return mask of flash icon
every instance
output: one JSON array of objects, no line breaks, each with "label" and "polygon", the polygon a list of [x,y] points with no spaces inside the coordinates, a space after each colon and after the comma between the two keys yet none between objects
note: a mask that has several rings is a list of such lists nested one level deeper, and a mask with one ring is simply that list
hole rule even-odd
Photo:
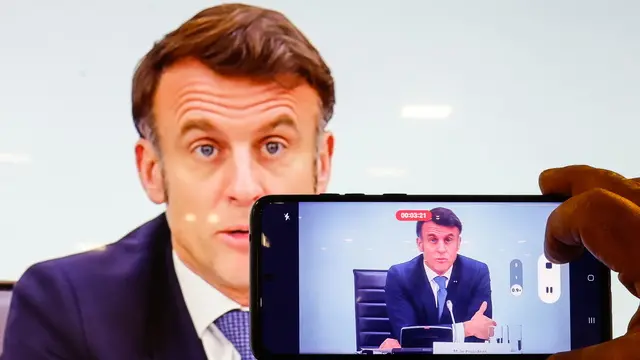
[{"label": "flash icon", "polygon": [[285,213],[284,215],[285,221],[288,221],[290,218],[289,213]]}]

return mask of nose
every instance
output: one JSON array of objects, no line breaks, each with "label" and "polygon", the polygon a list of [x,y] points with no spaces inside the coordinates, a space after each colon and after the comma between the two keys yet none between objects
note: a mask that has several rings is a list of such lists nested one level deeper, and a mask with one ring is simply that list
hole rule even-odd
[{"label": "nose", "polygon": [[259,171],[253,163],[252,157],[248,154],[237,154],[233,159],[233,173],[228,190],[228,195],[230,199],[238,205],[243,206],[252,206],[254,202],[264,195],[264,191],[260,180]]},{"label": "nose", "polygon": [[437,244],[436,251],[440,253],[445,253],[447,249],[445,243],[441,241],[440,240]]}]

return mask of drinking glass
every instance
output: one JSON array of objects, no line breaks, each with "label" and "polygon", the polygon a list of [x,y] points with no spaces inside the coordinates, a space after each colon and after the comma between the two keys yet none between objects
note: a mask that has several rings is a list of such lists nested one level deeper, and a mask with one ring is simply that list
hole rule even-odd
[{"label": "drinking glass", "polygon": [[508,341],[511,348],[511,352],[522,352],[522,325],[509,325],[508,330]]},{"label": "drinking glass", "polygon": [[493,328],[494,330],[493,336],[489,339],[490,344],[491,343],[495,343],[500,344],[505,342],[505,332],[508,331],[506,326],[504,326],[498,325]]}]

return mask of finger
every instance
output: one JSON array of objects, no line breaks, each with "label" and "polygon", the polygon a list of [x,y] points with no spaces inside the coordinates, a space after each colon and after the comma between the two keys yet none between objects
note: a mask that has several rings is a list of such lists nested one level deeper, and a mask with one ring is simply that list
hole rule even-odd
[{"label": "finger", "polygon": [[638,277],[634,278],[634,273],[630,273],[624,272],[626,273],[619,273],[618,276],[619,282],[626,287],[629,292],[636,297],[640,297],[640,284],[637,278]]},{"label": "finger", "polygon": [[640,269],[637,265],[637,257],[640,252],[640,243],[637,238],[640,228],[640,207],[628,200],[606,190],[594,189],[571,198],[562,204],[552,212],[548,219],[545,240],[545,255],[550,261],[558,263],[565,263],[575,259],[582,251],[583,246],[613,271],[621,273],[626,282],[635,282],[640,280]]},{"label": "finger", "polygon": [[635,333],[623,336],[599,345],[592,346],[564,353],[557,354],[550,357],[549,360],[600,360],[604,359],[611,360],[621,360],[638,359],[638,344],[640,344],[640,334]]},{"label": "finger", "polygon": [[476,315],[483,315],[487,308],[487,302],[485,301],[484,300],[480,307],[476,313]]},{"label": "finger", "polygon": [[540,174],[539,181],[540,188],[543,194],[560,194],[570,196],[575,196],[595,188],[599,188],[607,190],[629,199],[637,204],[640,204],[640,182],[631,179],[627,179],[621,175],[612,171],[590,167],[583,165],[573,165],[568,167],[545,170]]}]

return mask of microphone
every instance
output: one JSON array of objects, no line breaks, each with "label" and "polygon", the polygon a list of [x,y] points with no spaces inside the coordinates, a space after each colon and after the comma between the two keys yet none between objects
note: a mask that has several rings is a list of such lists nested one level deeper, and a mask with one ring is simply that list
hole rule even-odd
[{"label": "microphone", "polygon": [[457,342],[456,331],[455,322],[456,324],[455,318],[453,312],[453,305],[451,300],[447,300],[446,303],[446,305],[450,313],[452,321],[452,328],[453,342]]}]

